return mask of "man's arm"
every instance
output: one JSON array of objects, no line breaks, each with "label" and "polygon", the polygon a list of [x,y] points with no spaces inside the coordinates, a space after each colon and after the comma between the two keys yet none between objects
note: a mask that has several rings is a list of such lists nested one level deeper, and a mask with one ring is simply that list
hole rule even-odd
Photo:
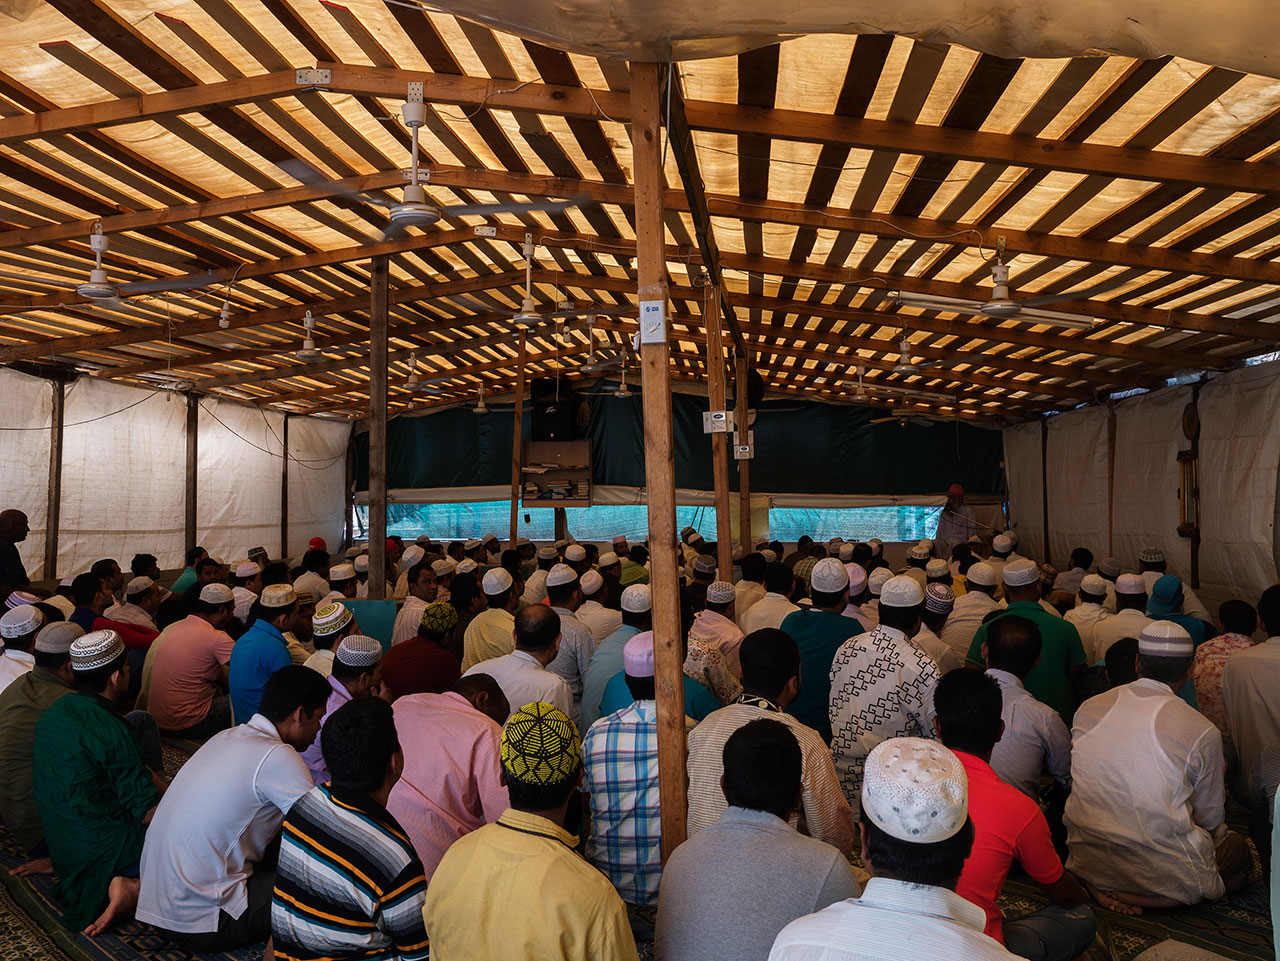
[{"label": "man's arm", "polygon": [[1045,766],[1050,775],[1065,788],[1071,789],[1071,755],[1072,745],[1070,733],[1060,716],[1055,711],[1049,710],[1044,712],[1041,728],[1041,735],[1045,750]]},{"label": "man's arm", "polygon": [[429,956],[429,941],[425,926],[423,911],[427,889],[423,865],[415,857],[392,882],[387,892],[379,900],[379,925],[393,941],[397,961],[425,961]]},{"label": "man's arm", "polygon": [[852,810],[840,784],[831,753],[818,738],[819,750],[806,751],[802,801],[809,835],[832,846],[843,856],[848,856],[852,850],[854,831]]}]

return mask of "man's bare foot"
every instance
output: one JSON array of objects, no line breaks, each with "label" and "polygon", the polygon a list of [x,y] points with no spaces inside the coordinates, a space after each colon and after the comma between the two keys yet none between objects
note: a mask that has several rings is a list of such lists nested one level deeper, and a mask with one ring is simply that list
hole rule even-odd
[{"label": "man's bare foot", "polygon": [[1100,906],[1108,910],[1118,913],[1133,916],[1142,915],[1142,907],[1121,899],[1121,895],[1117,892],[1103,891],[1085,881],[1085,886],[1089,893]]},{"label": "man's bare foot", "polygon": [[11,870],[10,875],[16,877],[23,877],[37,875],[51,875],[55,874],[50,858],[46,857],[29,861]]},{"label": "man's bare foot", "polygon": [[106,931],[119,920],[132,914],[137,905],[140,888],[140,880],[135,878],[115,877],[110,882],[108,893],[108,905],[101,915],[83,931],[86,936],[94,937]]},{"label": "man's bare foot", "polygon": [[273,947],[273,938],[269,937],[266,943],[264,954],[264,961],[275,961],[275,955]]}]

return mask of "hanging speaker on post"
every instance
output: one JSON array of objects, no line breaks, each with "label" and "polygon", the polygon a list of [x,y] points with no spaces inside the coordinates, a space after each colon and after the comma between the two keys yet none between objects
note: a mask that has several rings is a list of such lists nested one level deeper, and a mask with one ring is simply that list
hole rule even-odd
[{"label": "hanging speaker on post", "polygon": [[571,393],[564,384],[558,386],[555,378],[538,378],[530,381],[529,392],[532,415],[532,439],[536,441],[558,441],[571,439],[573,428]]}]

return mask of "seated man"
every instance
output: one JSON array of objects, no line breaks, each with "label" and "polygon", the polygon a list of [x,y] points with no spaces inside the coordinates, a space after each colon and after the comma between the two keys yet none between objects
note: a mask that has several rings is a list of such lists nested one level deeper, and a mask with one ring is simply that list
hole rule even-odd
[{"label": "seated man", "polygon": [[[325,711],[320,723],[321,730],[330,717],[344,704],[351,700],[372,695],[390,702],[390,697],[381,681],[382,646],[376,639],[362,635],[349,635],[340,642],[336,652],[332,671],[327,680],[330,688]],[[302,758],[311,774],[315,784],[322,784],[330,779],[323,755],[322,739],[317,735],[303,753]]]},{"label": "seated man", "polygon": [[696,613],[688,633],[690,642],[700,642],[720,651],[727,659],[730,669],[739,676],[741,672],[738,655],[738,650],[745,635],[734,621],[736,597],[733,585],[726,581],[714,581],[706,586],[705,607]]},{"label": "seated man", "polygon": [[420,560],[406,572],[407,595],[393,625],[392,644],[396,645],[416,635],[422,615],[428,604],[435,602],[438,594],[438,585],[437,576],[432,564],[424,560]]},{"label": "seated man", "polygon": [[894,738],[879,743],[867,757],[861,791],[861,839],[863,864],[870,875],[860,898],[844,900],[789,924],[776,938],[768,961],[901,961],[905,959],[935,959],[951,961],[1007,961],[1015,956],[984,934],[984,911],[955,892],[974,842],[974,827],[967,815],[967,784],[963,765],[955,755],[937,742],[914,738]]},{"label": "seated man", "polygon": [[1189,633],[1198,648],[1210,635],[1210,623],[1184,611],[1184,586],[1177,576],[1170,574],[1162,574],[1151,589],[1146,613],[1149,618],[1168,620],[1176,623]]},{"label": "seated man", "polygon": [[0,618],[0,639],[3,643],[0,647],[0,692],[32,670],[35,662],[32,651],[37,636],[45,623],[44,615],[35,604],[23,604],[5,611]]},{"label": "seated man", "polygon": [[784,620],[800,608],[790,600],[795,588],[794,572],[788,566],[774,561],[765,566],[763,585],[766,592],[749,607],[747,611],[739,616],[739,625],[746,635],[763,628],[779,628]]},{"label": "seated man", "polygon": [[249,615],[253,605],[257,600],[264,585],[262,566],[251,560],[244,560],[236,565],[233,576],[234,615],[242,627],[247,627]]},{"label": "seated man", "polygon": [[275,882],[274,850],[283,818],[296,801],[312,788],[312,780],[298,752],[314,741],[330,689],[321,676],[300,666],[290,664],[276,672],[265,685],[258,713],[245,724],[220,732],[201,747],[178,772],[158,807],[146,834],[141,860],[141,883],[136,918],[158,928],[168,939],[195,953],[227,952],[266,939],[270,934],[271,897]]},{"label": "seated man", "polygon": [[331,782],[314,787],[293,805],[284,821],[271,914],[272,941],[265,956],[298,959],[354,959],[393,958],[397,961],[424,961],[430,953],[422,915],[427,885],[421,864],[398,823],[385,806],[403,768],[403,758],[390,705],[378,698],[364,697],[347,702],[331,716],[320,732],[325,764],[330,772]]},{"label": "seated man", "polygon": [[1229,727],[1223,708],[1223,674],[1228,660],[1236,654],[1254,647],[1253,635],[1260,623],[1258,611],[1244,600],[1232,599],[1224,602],[1217,611],[1221,629],[1215,637],[1197,648],[1193,669],[1193,680],[1196,692],[1197,709],[1213,722],[1224,736],[1224,747],[1230,759],[1235,757],[1234,748],[1230,741]]},{"label": "seated man", "polygon": [[[785,618],[780,629],[794,639],[799,649],[805,688],[796,698],[789,711],[805,725],[817,731],[828,744],[833,736],[829,704],[833,660],[846,641],[863,633],[861,620],[845,617],[843,613],[848,603],[850,582],[848,572],[838,560],[825,557],[813,566],[810,577],[812,605],[799,609]],[[767,598],[757,603],[767,603]]]},{"label": "seated man", "polygon": [[[667,961],[740,961],[765,957],[779,931],[791,921],[861,892],[845,854],[829,845],[797,833],[790,823],[802,804],[804,757],[792,728],[782,721],[760,716],[733,731],[722,748],[722,789],[727,806],[720,818],[676,849],[663,869],[655,941],[655,957]],[[777,884],[779,867],[785,866],[787,882]]]},{"label": "seated man", "polygon": [[[573,699],[572,717],[578,718],[585,677],[596,648],[596,642],[589,628],[576,617],[575,612],[582,602],[579,577],[573,567],[567,564],[557,564],[549,571],[546,583],[550,608],[558,615],[561,638],[557,656],[546,666],[549,671],[562,677],[568,686]],[[578,544],[570,547],[581,549]]]},{"label": "seated man", "polygon": [[508,654],[482,661],[464,673],[464,677],[477,673],[487,674],[497,681],[514,712],[519,705],[540,701],[552,704],[567,714],[572,712],[573,700],[569,687],[562,677],[549,671],[547,667],[557,656],[560,644],[559,615],[547,605],[535,604],[522,609],[513,620],[514,627],[513,638],[515,650]]},{"label": "seated man", "polygon": [[1170,621],[1158,621],[1144,629],[1138,640],[1137,680],[1090,699],[1078,710],[1073,731],[1073,790],[1064,810],[1070,853],[1066,867],[1082,879],[1102,906],[1136,915],[1143,907],[1171,908],[1219,898],[1247,884],[1252,859],[1245,842],[1224,824],[1224,766],[1221,735],[1212,724],[1175,694],[1190,676],[1195,646],[1188,632]]},{"label": "seated man", "polygon": [[[957,886],[957,893],[983,909],[986,915],[985,933],[1019,956],[1037,961],[1069,961],[1082,954],[1093,941],[1096,925],[1086,892],[1072,875],[1065,871],[1053,845],[1048,824],[1035,801],[1001,779],[989,764],[992,749],[1003,732],[1001,691],[994,678],[967,670],[956,670],[941,678],[935,691],[936,730],[943,744],[955,753],[964,767],[968,786],[968,806],[975,833],[974,846]],[[1015,859],[1037,884],[1050,903],[1046,908],[1012,920],[1005,920],[996,903]]]},{"label": "seated man", "polygon": [[383,659],[382,678],[393,700],[409,694],[425,693],[442,694],[452,689],[460,677],[459,661],[448,649],[449,640],[459,621],[457,609],[447,602],[434,601],[422,608],[415,635],[393,646]]},{"label": "seated man", "polygon": [[303,661],[303,665],[327,677],[332,673],[334,658],[338,644],[347,636],[359,633],[359,625],[351,611],[343,603],[333,602],[314,610],[311,616],[312,642],[315,652],[311,654]]},{"label": "seated man", "polygon": [[1100,575],[1091,574],[1082,577],[1078,590],[1078,601],[1075,607],[1065,613],[1065,619],[1077,629],[1087,656],[1087,664],[1092,665],[1099,663],[1105,656],[1105,651],[1099,649],[1097,641],[1097,629],[1099,624],[1109,619],[1113,615],[1103,607],[1107,594],[1107,582]]},{"label": "seated man", "polygon": [[125,589],[124,602],[113,604],[104,611],[103,617],[116,622],[133,625],[153,631],[157,630],[155,615],[159,608],[164,596],[162,591],[152,578],[144,575],[131,578]]},{"label": "seated man", "polygon": [[622,671],[625,645],[633,637],[642,632],[652,630],[652,597],[650,587],[644,584],[633,584],[621,592],[622,626],[602,641],[593,656],[584,680],[579,719],[579,730],[584,733],[601,715],[600,707],[605,689],[614,676]]},{"label": "seated man", "polygon": [[689,789],[688,831],[690,836],[710,827],[723,815],[728,803],[721,788],[724,746],[736,730],[753,721],[770,718],[786,725],[794,735],[803,757],[801,798],[796,806],[796,824],[815,839],[828,843],[846,856],[852,849],[853,821],[850,806],[841,789],[832,757],[820,735],[786,711],[799,692],[803,667],[796,643],[780,629],[762,629],[747,636],[742,645],[743,692],[736,702],[715,711],[690,732],[688,761]]},{"label": "seated man", "polygon": [[465,672],[480,662],[508,654],[512,651],[512,638],[514,627],[514,615],[520,605],[521,595],[516,593],[514,580],[506,569],[498,568],[484,573],[481,584],[487,607],[472,619],[465,631],[463,641],[464,655],[461,660],[461,668]]},{"label": "seated man", "polygon": [[529,703],[517,710],[504,727],[501,745],[502,779],[509,791],[511,806],[498,820],[460,838],[445,854],[429,886],[424,912],[433,961],[474,961],[493,958],[535,958],[539,961],[578,961],[589,958],[635,961],[637,953],[622,900],[607,879],[575,851],[577,837],[564,829],[569,805],[581,783],[580,745],[574,723],[566,713],[546,703]]},{"label": "seated man", "polygon": [[446,851],[460,837],[497,820],[509,806],[508,790],[501,784],[499,750],[503,724],[512,712],[498,683],[484,673],[473,673],[459,680],[451,691],[443,693],[414,693],[395,699],[393,707],[398,736],[406,751],[403,773],[390,795],[387,807],[403,827],[422,863],[429,882]]},{"label": "seated man", "polygon": [[73,641],[69,651],[76,692],[58,699],[46,709],[36,726],[32,749],[34,795],[53,867],[60,881],[53,892],[66,908],[63,923],[92,937],[133,911],[139,893],[138,867],[145,831],[161,795],[163,786],[146,766],[135,733],[117,713],[115,703],[129,688],[129,669],[124,644],[114,631],[94,631]]},{"label": "seated man", "polygon": [[1222,712],[1239,762],[1235,780],[1235,787],[1239,797],[1252,805],[1261,800],[1253,792],[1250,781],[1258,758],[1266,744],[1280,739],[1280,707],[1276,699],[1277,684],[1280,679],[1280,592],[1280,585],[1273,585],[1262,592],[1257,605],[1258,615],[1268,640],[1247,650],[1237,652],[1227,659],[1222,670],[1221,693]]},{"label": "seated man", "polygon": [[210,584],[202,588],[193,614],[167,627],[148,653],[149,676],[145,683],[147,708],[155,717],[161,731],[171,737],[205,739],[232,725],[230,697],[223,692],[224,671],[231,659],[234,642],[225,630],[234,619],[235,597],[225,584]]},{"label": "seated man", "polygon": [[264,588],[259,598],[250,611],[250,627],[235,643],[230,663],[229,676],[230,697],[236,723],[246,723],[257,711],[262,690],[266,682],[274,672],[293,662],[284,633],[294,631],[298,622],[299,600],[294,588],[287,584],[273,584]]},{"label": "seated man", "polygon": [[609,588],[600,572],[588,571],[581,576],[580,580],[583,602],[575,613],[578,619],[589,628],[597,646],[623,625],[621,610],[605,607],[605,602]]}]

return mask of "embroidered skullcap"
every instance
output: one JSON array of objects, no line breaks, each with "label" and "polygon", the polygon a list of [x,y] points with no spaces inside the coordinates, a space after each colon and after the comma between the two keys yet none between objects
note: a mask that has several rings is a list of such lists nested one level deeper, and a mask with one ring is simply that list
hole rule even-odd
[{"label": "embroidered skullcap", "polygon": [[557,549],[551,546],[544,546],[537,551],[537,560],[551,560],[557,558],[559,555]]},{"label": "embroidered skullcap", "polygon": [[33,605],[24,604],[5,612],[0,618],[0,637],[7,639],[12,639],[24,637],[38,631],[44,623],[44,617],[41,611]]},{"label": "embroidered skullcap", "polygon": [[431,568],[438,577],[444,577],[455,573],[457,566],[455,562],[449,558],[443,558],[432,562]]},{"label": "embroidered skullcap", "polygon": [[1141,575],[1125,573],[1121,575],[1117,578],[1115,590],[1117,594],[1131,595],[1146,594],[1146,583]]},{"label": "embroidered skullcap", "polygon": [[1088,574],[1082,580],[1080,586],[1080,591],[1092,595],[1100,596],[1106,594],[1106,581],[1100,576],[1096,574]]},{"label": "embroidered skullcap", "polygon": [[1003,581],[1007,586],[1016,587],[1021,587],[1034,584],[1040,579],[1040,572],[1036,564],[1028,559],[1021,559],[1004,565],[1003,571]]},{"label": "embroidered skullcap", "polygon": [[949,576],[950,572],[950,568],[946,561],[940,558],[933,558],[928,563],[925,569],[927,578],[944,577]]},{"label": "embroidered skullcap", "polygon": [[235,595],[231,588],[221,583],[212,583],[204,586],[201,590],[199,596],[200,601],[213,605],[221,605],[235,601]]},{"label": "embroidered skullcap", "polygon": [[849,588],[851,596],[856,596],[862,593],[866,587],[867,581],[867,576],[863,567],[855,562],[850,562],[844,565],[849,578]]},{"label": "embroidered skullcap", "polygon": [[765,549],[760,552],[765,559],[767,563],[776,563],[778,560],[778,556],[776,552],[770,549]]},{"label": "embroidered skullcap", "polygon": [[1119,561],[1114,558],[1105,558],[1097,564],[1098,573],[1103,576],[1114,580],[1120,575],[1121,569]]},{"label": "embroidered skullcap", "polygon": [[327,550],[327,545],[325,540],[320,537],[314,537],[309,540],[309,549],[323,550]]},{"label": "embroidered skullcap", "polygon": [[626,675],[637,678],[651,678],[655,676],[655,665],[654,636],[651,630],[634,635],[624,646],[624,671]]},{"label": "embroidered skullcap", "polygon": [[298,596],[293,587],[287,584],[275,584],[263,589],[260,598],[261,605],[266,608],[286,608],[297,602]]},{"label": "embroidered skullcap", "polygon": [[[497,596],[511,588],[513,584],[513,579],[510,573],[503,568],[495,568],[485,573],[482,580],[482,588],[484,593],[489,596]],[[458,570],[461,571],[461,564]]]},{"label": "embroidered skullcap", "polygon": [[888,568],[880,567],[872,571],[868,576],[868,590],[873,596],[880,597],[885,584],[893,577],[892,573]]},{"label": "embroidered skullcap", "polygon": [[296,591],[296,598],[299,606],[314,605],[318,600],[311,591],[307,590]]},{"label": "embroidered skullcap", "polygon": [[840,545],[838,556],[839,560],[843,563],[847,563],[851,561],[853,556],[854,544],[849,541]]},{"label": "embroidered skullcap", "polygon": [[475,572],[479,569],[479,565],[474,559],[466,558],[457,564],[456,573],[463,574]]},{"label": "embroidered skullcap", "polygon": [[557,552],[560,552],[566,549],[571,543],[569,539],[560,539],[555,541],[553,545]]},{"label": "embroidered skullcap", "polygon": [[356,574],[355,565],[347,564],[337,565],[331,568],[329,579],[331,583],[340,583],[354,578]]},{"label": "embroidered skullcap", "polygon": [[88,633],[73,641],[69,649],[73,670],[85,672],[109,665],[125,653],[125,649],[119,634],[111,630],[101,630]]},{"label": "embroidered skullcap", "polygon": [[353,634],[342,639],[339,643],[335,657],[336,661],[348,667],[361,668],[374,667],[382,658],[383,652],[381,643],[376,639],[365,635]]},{"label": "embroidered skullcap", "polygon": [[573,544],[566,548],[565,553],[565,559],[570,562],[577,563],[586,559],[587,554],[585,548],[577,544]]},{"label": "embroidered skullcap", "polygon": [[500,747],[501,761],[507,776],[528,785],[561,785],[578,771],[580,758],[580,743],[576,727],[570,718],[557,708],[545,702],[534,702],[523,706],[513,714],[504,727]]},{"label": "embroidered skullcap", "polygon": [[238,578],[250,578],[262,572],[261,566],[253,561],[245,560],[240,562],[235,566],[234,575]]},{"label": "embroidered skullcap", "polygon": [[908,558],[915,560],[926,560],[930,557],[931,553],[930,549],[921,542],[911,548],[908,552]]},{"label": "embroidered skullcap", "polygon": [[1140,563],[1154,564],[1164,562],[1166,559],[1162,550],[1158,548],[1147,548],[1142,550],[1139,556]]},{"label": "embroidered skullcap", "polygon": [[312,617],[312,626],[315,634],[324,637],[334,634],[344,628],[354,619],[352,613],[344,604],[332,602],[317,609]]},{"label": "embroidered skullcap", "polygon": [[1171,657],[1190,657],[1194,655],[1195,647],[1193,639],[1185,628],[1171,621],[1165,620],[1157,620],[1143,628],[1139,635],[1138,652],[1143,655]]},{"label": "embroidered skullcap", "polygon": [[11,610],[20,606],[31,605],[39,602],[40,598],[36,595],[26,591],[16,590],[9,594],[5,604],[6,608]]},{"label": "embroidered skullcap", "polygon": [[611,551],[601,554],[598,560],[598,567],[601,569],[613,566],[619,563],[620,559],[616,553]]},{"label": "embroidered skullcap", "polygon": [[581,589],[585,595],[593,595],[604,586],[604,578],[596,571],[587,571],[581,578]]},{"label": "embroidered skullcap", "polygon": [[442,634],[454,628],[457,624],[459,619],[457,610],[450,602],[436,601],[427,605],[420,620],[420,626],[430,632]]},{"label": "embroidered skullcap", "polygon": [[716,558],[711,555],[698,555],[693,562],[693,571],[700,574],[715,574],[717,567],[717,563]]},{"label": "embroidered skullcap", "polygon": [[726,604],[732,602],[735,598],[735,592],[732,584],[725,581],[716,581],[708,586],[706,595],[707,603],[712,604]]},{"label": "embroidered skullcap", "polygon": [[549,570],[546,580],[546,586],[550,588],[559,586],[569,584],[577,580],[578,576],[577,572],[572,568],[565,564],[557,564]]},{"label": "embroidered skullcap", "polygon": [[625,535],[617,535],[612,539],[612,543],[619,546],[627,544],[627,539]]},{"label": "embroidered skullcap", "polygon": [[492,533],[489,533],[484,536],[483,541],[484,544],[487,545],[491,542],[497,542],[498,540],[496,535]]},{"label": "embroidered skullcap", "polygon": [[969,566],[966,576],[966,581],[977,586],[993,587],[997,584],[995,568],[991,565],[984,562],[979,562]]},{"label": "embroidered skullcap", "polygon": [[878,828],[898,840],[916,843],[930,843],[946,840],[959,832],[967,821],[967,778],[960,760],[939,742],[920,738],[901,737],[889,739],[877,745],[866,758],[861,796],[863,810]]},{"label": "embroidered skullcap", "polygon": [[425,557],[425,550],[419,546],[415,544],[405,549],[401,557],[401,568],[405,570],[416,565]]},{"label": "embroidered skullcap", "polygon": [[925,609],[931,613],[942,614],[948,614],[953,610],[955,602],[955,595],[951,588],[943,584],[937,583],[931,583],[926,586],[924,593]]},{"label": "embroidered skullcap", "polygon": [[520,537],[516,539],[516,548],[521,548],[529,546],[532,546],[532,541],[527,537]]},{"label": "embroidered skullcap", "polygon": [[369,568],[369,558],[367,554],[362,554],[354,558],[352,566],[357,574],[363,573],[367,573]]},{"label": "embroidered skullcap", "polygon": [[634,584],[625,588],[621,595],[621,606],[624,611],[630,613],[644,613],[651,610],[652,602],[651,586],[644,584]]},{"label": "embroidered skullcap", "polygon": [[880,603],[882,607],[909,608],[920,605],[923,601],[923,593],[917,579],[905,575],[890,577],[882,587],[880,595]]},{"label": "embroidered skullcap", "polygon": [[828,557],[818,560],[814,565],[810,574],[810,581],[811,589],[820,593],[833,594],[841,592],[850,585],[849,573],[841,562],[837,559]]},{"label": "embroidered skullcap", "polygon": [[478,539],[468,539],[464,544],[464,550],[468,552],[472,551],[482,546],[482,542]]},{"label": "embroidered skullcap", "polygon": [[992,550],[997,553],[1004,554],[1009,553],[1012,549],[1013,545],[1012,541],[1008,536],[1001,534],[993,538],[992,543]]},{"label": "embroidered skullcap", "polygon": [[72,643],[77,639],[84,636],[85,632],[81,626],[73,622],[65,621],[59,621],[47,625],[41,629],[36,638],[34,648],[36,652],[52,654],[67,654],[70,650]]},{"label": "embroidered skullcap", "polygon": [[953,497],[962,497],[966,494],[964,489],[960,484],[956,483],[950,486],[948,490],[948,496]]},{"label": "embroidered skullcap", "polygon": [[1039,576],[1042,583],[1047,588],[1051,588],[1058,575],[1058,570],[1053,566],[1046,562],[1038,565]]}]

